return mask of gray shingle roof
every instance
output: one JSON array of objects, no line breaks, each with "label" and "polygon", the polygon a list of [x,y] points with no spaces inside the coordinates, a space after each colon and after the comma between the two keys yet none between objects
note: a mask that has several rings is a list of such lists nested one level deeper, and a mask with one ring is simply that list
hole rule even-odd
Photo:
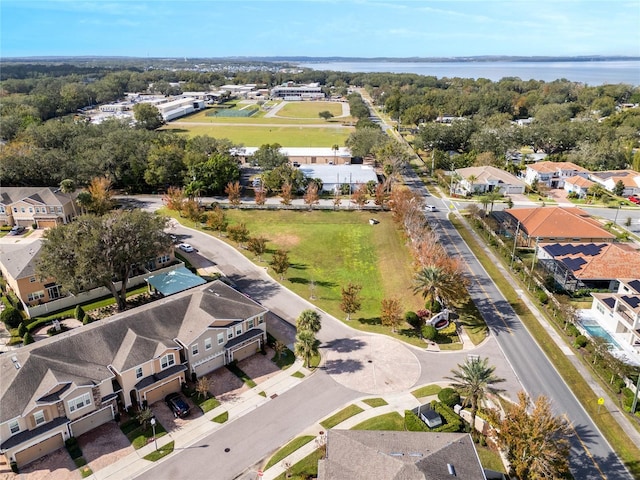
[{"label": "gray shingle roof", "polygon": [[[182,331],[186,337],[200,334],[221,315],[247,318],[265,312],[264,308],[220,281],[216,281],[194,290],[189,290],[90,324],[1,355],[0,362],[0,422],[7,421],[34,407],[36,403],[52,393],[57,385],[71,383],[75,385],[96,385],[114,376],[107,366],[111,365],[118,371],[124,371],[150,360],[168,348],[180,347],[173,339],[178,338],[185,344],[189,344],[191,340],[180,337]],[[16,369],[13,360],[14,356],[21,368]]]},{"label": "gray shingle roof", "polygon": [[456,473],[456,478],[464,480],[483,480],[485,476],[470,435],[461,433],[441,433],[341,430],[329,430],[327,434],[327,455],[320,470],[324,473],[318,479],[327,480],[351,480],[376,478],[382,480],[451,480],[447,465],[452,465]]},{"label": "gray shingle roof", "polygon": [[[61,193],[57,187],[3,187],[1,204],[8,205],[23,200],[33,204],[37,203],[50,206],[61,206],[67,204],[70,200],[69,195]],[[72,198],[75,195],[71,194]]]},{"label": "gray shingle roof", "polygon": [[0,247],[0,262],[11,276],[16,279],[30,277],[36,274],[36,261],[42,245],[42,241],[38,239],[27,243],[21,243],[13,244],[3,243]]}]

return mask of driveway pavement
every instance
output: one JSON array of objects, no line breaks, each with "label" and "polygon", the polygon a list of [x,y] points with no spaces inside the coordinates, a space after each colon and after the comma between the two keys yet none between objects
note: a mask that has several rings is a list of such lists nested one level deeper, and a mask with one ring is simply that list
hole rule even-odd
[{"label": "driveway pavement", "polygon": [[78,441],[83,453],[83,455],[91,469],[95,472],[127,456],[135,451],[128,439],[122,432],[115,421],[110,421],[80,436]]},{"label": "driveway pavement", "polygon": [[189,406],[190,410],[189,416],[183,418],[179,417],[175,417],[171,410],[164,401],[157,402],[151,405],[151,409],[159,422],[169,433],[183,428],[192,420],[201,417],[203,414],[201,409],[195,405],[191,399],[183,396]]},{"label": "driveway pavement", "polygon": [[74,463],[66,450],[67,449],[60,449],[33,462],[21,469],[20,475],[8,474],[7,479],[34,480],[63,480],[80,479],[81,476]]}]

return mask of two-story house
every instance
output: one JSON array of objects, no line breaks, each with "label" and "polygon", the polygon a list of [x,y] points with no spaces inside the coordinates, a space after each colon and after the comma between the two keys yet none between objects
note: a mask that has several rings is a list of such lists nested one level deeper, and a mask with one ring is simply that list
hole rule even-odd
[{"label": "two-story house", "polygon": [[[68,308],[77,304],[111,294],[106,287],[97,286],[93,289],[71,297],[57,282],[55,278],[41,279],[37,273],[38,256],[43,243],[41,239],[25,238],[17,244],[3,243],[0,247],[0,270],[8,285],[23,303],[25,310],[30,317],[57,310]],[[147,264],[139,268],[140,274],[133,277],[129,280],[129,286],[142,285],[151,271],[160,272],[179,267],[182,263],[176,262],[173,249],[165,254],[159,256]]]},{"label": "two-story house", "polygon": [[589,178],[593,181],[600,184],[609,191],[613,192],[618,182],[622,182],[624,189],[622,193],[622,196],[640,195],[640,173],[632,170],[617,170],[615,171],[606,171],[594,172],[590,174]]},{"label": "two-story house", "polygon": [[640,357],[640,279],[620,279],[617,293],[592,293],[593,300],[591,310],[602,325],[608,330],[616,333],[616,338],[622,340],[633,348]]},{"label": "two-story house", "polygon": [[75,193],[69,194],[62,193],[58,187],[3,187],[0,196],[0,225],[18,225],[30,227],[34,224],[39,228],[46,228],[70,222],[77,214],[75,203]]},{"label": "two-story house", "polygon": [[266,342],[265,308],[222,282],[215,281],[198,288],[183,292],[35,343],[0,356],[0,452],[20,467],[63,446],[65,439],[82,434],[112,419],[119,409],[150,405],[179,390],[189,373],[192,378],[206,374],[234,360],[241,360],[259,351]]},{"label": "two-story house", "polygon": [[576,176],[587,178],[590,172],[586,169],[571,162],[558,162],[545,161],[527,165],[525,172],[525,183],[530,186],[537,182],[553,189],[558,188],[563,188],[566,179]]}]

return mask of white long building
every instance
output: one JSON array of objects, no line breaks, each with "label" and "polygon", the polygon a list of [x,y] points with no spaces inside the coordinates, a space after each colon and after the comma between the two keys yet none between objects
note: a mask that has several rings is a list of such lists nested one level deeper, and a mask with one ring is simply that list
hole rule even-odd
[{"label": "white long building", "polygon": [[176,119],[205,108],[205,104],[204,100],[200,100],[192,97],[187,97],[156,105],[165,122],[166,122]]}]

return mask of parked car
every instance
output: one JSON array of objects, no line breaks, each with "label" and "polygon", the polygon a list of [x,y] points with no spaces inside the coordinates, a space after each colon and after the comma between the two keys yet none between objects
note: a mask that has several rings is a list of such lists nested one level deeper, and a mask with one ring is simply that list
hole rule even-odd
[{"label": "parked car", "polygon": [[186,401],[181,394],[177,393],[173,393],[165,396],[165,401],[168,406],[171,410],[175,417],[184,417],[188,416],[190,409]]},{"label": "parked car", "polygon": [[25,230],[25,227],[16,225],[10,230],[9,235],[18,235],[22,234]]},{"label": "parked car", "polygon": [[193,252],[195,251],[193,247],[189,244],[187,243],[183,243],[178,246],[178,248],[181,250],[188,253]]},{"label": "parked car", "polygon": [[425,210],[431,212],[432,212],[436,211],[436,207],[433,205],[425,205]]},{"label": "parked car", "polygon": [[639,198],[635,196],[631,196],[627,198],[629,199],[628,200],[635,204],[636,204],[640,205],[640,198]]}]

